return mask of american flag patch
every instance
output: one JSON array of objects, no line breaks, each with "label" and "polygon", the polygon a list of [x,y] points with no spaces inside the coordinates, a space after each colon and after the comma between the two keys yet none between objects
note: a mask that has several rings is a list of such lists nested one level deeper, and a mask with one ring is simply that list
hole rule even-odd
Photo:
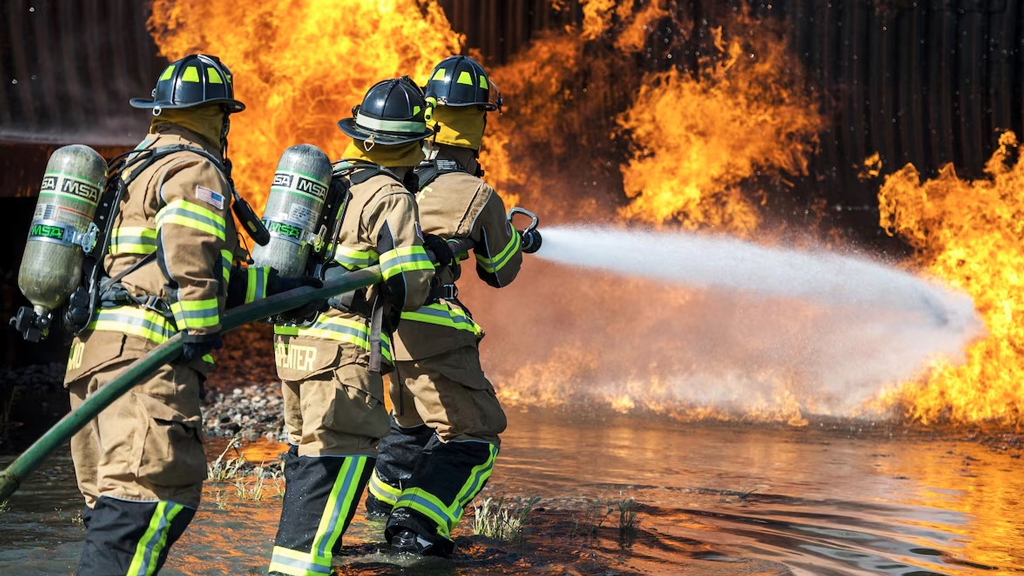
[{"label": "american flag patch", "polygon": [[196,186],[196,196],[198,200],[201,200],[215,207],[220,210],[224,210],[224,196],[221,194],[212,190],[201,186]]}]

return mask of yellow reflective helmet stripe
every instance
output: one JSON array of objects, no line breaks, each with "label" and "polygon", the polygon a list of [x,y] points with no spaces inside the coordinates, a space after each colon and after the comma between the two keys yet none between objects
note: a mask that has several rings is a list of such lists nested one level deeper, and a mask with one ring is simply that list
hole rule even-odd
[{"label": "yellow reflective helmet stripe", "polygon": [[172,78],[175,67],[172,63],[172,65],[168,66],[159,78],[158,82],[159,81],[164,81],[168,80]]},{"label": "yellow reflective helmet stripe", "polygon": [[489,89],[489,86],[487,78],[483,75],[479,76],[479,87],[482,89]]},{"label": "yellow reflective helmet stripe", "polygon": [[468,71],[461,71],[458,78],[456,83],[463,84],[472,86],[473,84],[471,76]]},{"label": "yellow reflective helmet stripe", "polygon": [[438,68],[435,72],[431,79],[432,80],[444,80],[446,76],[446,70],[442,68]]},{"label": "yellow reflective helmet stripe", "polygon": [[199,82],[200,80],[197,68],[194,66],[188,66],[182,75],[182,81],[187,82]]},{"label": "yellow reflective helmet stripe", "polygon": [[211,84],[223,84],[223,81],[219,73],[213,68],[207,68],[207,73],[208,79]]}]

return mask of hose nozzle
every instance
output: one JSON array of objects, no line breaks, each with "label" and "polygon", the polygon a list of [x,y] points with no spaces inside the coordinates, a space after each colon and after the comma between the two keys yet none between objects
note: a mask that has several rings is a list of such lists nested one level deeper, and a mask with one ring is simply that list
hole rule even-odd
[{"label": "hose nozzle", "polygon": [[541,236],[537,228],[539,224],[539,218],[533,213],[521,207],[514,207],[507,213],[507,219],[514,228],[513,222],[515,215],[521,214],[531,219],[530,224],[520,232],[521,240],[521,248],[524,253],[533,253],[539,250],[541,246],[542,240]]}]

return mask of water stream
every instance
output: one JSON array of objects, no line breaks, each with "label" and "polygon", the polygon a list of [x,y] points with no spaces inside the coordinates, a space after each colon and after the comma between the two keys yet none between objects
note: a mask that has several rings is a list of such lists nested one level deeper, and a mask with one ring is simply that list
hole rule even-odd
[{"label": "water stream", "polygon": [[[965,346],[985,333],[970,296],[934,281],[867,257],[832,251],[766,247],[737,239],[676,232],[640,231],[609,227],[545,227],[543,248],[526,262],[528,281],[515,283],[476,308],[494,339],[484,346],[485,359],[507,392],[526,398],[551,397],[550,376],[565,395],[595,397],[600,404],[693,408],[746,415],[799,409],[802,413],[851,418],[867,414],[865,404],[889,386],[913,378],[935,361],[962,362]],[[513,305],[501,304],[506,291],[512,294]]]}]

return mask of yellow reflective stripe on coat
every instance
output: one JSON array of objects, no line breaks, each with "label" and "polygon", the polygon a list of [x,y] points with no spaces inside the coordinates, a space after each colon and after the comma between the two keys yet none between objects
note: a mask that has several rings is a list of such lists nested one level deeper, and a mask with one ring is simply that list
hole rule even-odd
[{"label": "yellow reflective stripe on coat", "polygon": [[148,339],[155,344],[161,344],[176,333],[176,328],[162,316],[152,311],[132,306],[98,309],[96,319],[88,325],[87,330],[118,332]]},{"label": "yellow reflective stripe on coat", "polygon": [[246,269],[247,275],[247,285],[244,303],[248,304],[266,297],[267,282],[269,277],[270,267],[266,266],[260,267],[251,266]]},{"label": "yellow reflective stripe on coat", "polygon": [[233,261],[233,255],[231,251],[227,250],[221,250],[221,267],[223,278],[223,289],[225,293],[230,282],[230,278]]},{"label": "yellow reflective stripe on coat", "polygon": [[226,227],[224,219],[219,215],[197,204],[180,199],[173,201],[165,206],[156,214],[157,230],[168,224],[173,224],[188,227],[205,232],[214,236],[221,240],[225,240],[225,231]]},{"label": "yellow reflective stripe on coat", "polygon": [[219,316],[219,303],[217,298],[195,301],[178,301],[171,304],[171,309],[179,329],[198,329],[212,327],[220,323]]},{"label": "yellow reflective stripe on coat", "polygon": [[148,576],[156,573],[159,556],[167,543],[168,532],[172,521],[185,506],[167,501],[159,501],[147,529],[138,543],[132,561],[126,574],[130,576]]},{"label": "yellow reflective stripe on coat", "polygon": [[393,506],[401,494],[401,490],[392,486],[380,479],[375,468],[369,480],[368,487],[369,493],[382,502],[389,504]]},{"label": "yellow reflective stripe on coat", "polygon": [[[353,320],[321,314],[310,327],[301,327],[286,325],[275,325],[274,332],[278,335],[304,337],[337,341],[352,344],[369,352],[371,348],[369,341],[369,328],[366,322]],[[385,334],[381,334],[381,353],[383,358],[390,363],[392,359],[390,338]]]},{"label": "yellow reflective stripe on coat", "polygon": [[307,576],[330,575],[332,571],[331,566],[331,558],[317,558],[308,553],[277,546],[274,546],[269,572],[285,574],[291,576]]},{"label": "yellow reflective stripe on coat", "polygon": [[493,274],[502,269],[509,261],[512,258],[521,242],[520,233],[513,229],[512,237],[509,242],[498,255],[493,257],[476,254],[476,261],[485,272]]},{"label": "yellow reflective stripe on coat", "polygon": [[434,270],[434,265],[422,246],[406,246],[387,251],[381,254],[379,258],[382,277],[385,281],[401,273],[419,270]]},{"label": "yellow reflective stripe on coat", "polygon": [[438,528],[438,534],[450,540],[450,531],[458,520],[453,512],[436,497],[428,492],[420,488],[405,489],[395,504],[395,508],[405,507],[416,511],[434,521]]},{"label": "yellow reflective stripe on coat", "polygon": [[345,246],[338,246],[334,256],[334,260],[349,270],[359,269],[371,266],[378,261],[378,256],[376,252],[371,250],[357,250],[349,248]]},{"label": "yellow reflective stripe on coat", "polygon": [[157,230],[143,227],[119,227],[112,230],[109,250],[109,254],[131,254],[146,255],[157,251]]},{"label": "yellow reflective stripe on coat", "polygon": [[401,312],[401,320],[406,320],[443,326],[471,332],[478,336],[483,332],[480,326],[462,311],[452,308],[445,303],[440,302],[429,304],[411,312]]}]

